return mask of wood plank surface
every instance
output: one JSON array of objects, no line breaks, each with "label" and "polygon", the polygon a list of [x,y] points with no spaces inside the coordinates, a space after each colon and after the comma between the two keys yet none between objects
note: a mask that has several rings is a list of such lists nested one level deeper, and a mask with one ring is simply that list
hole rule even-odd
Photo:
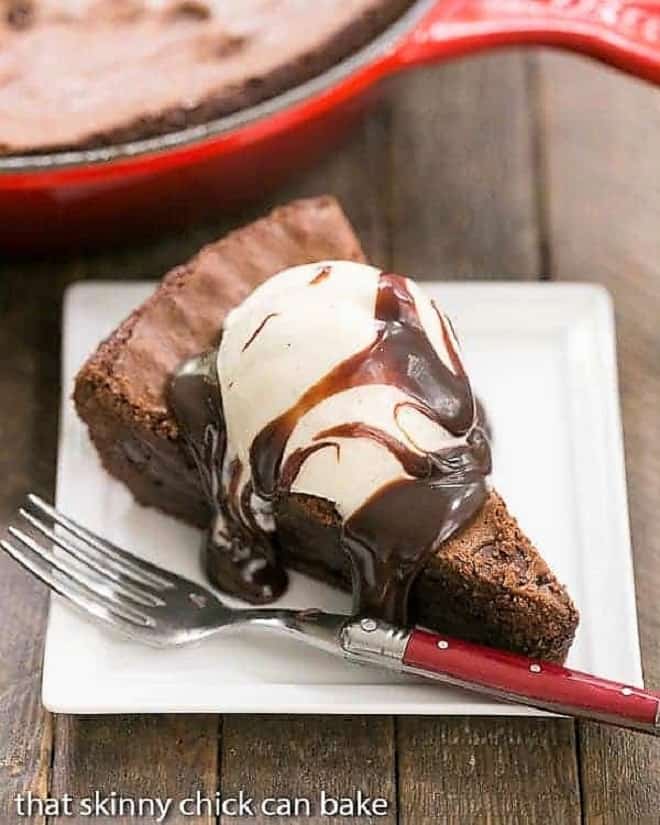
[{"label": "wood plank surface", "polygon": [[[247,787],[259,804],[268,798],[310,799],[310,813],[303,816],[266,816],[257,809],[255,817],[221,817],[221,825],[229,825],[234,822],[252,822],[256,824],[303,822],[313,824],[350,821],[364,825],[375,822],[392,825],[398,822],[397,814],[395,762],[395,744],[392,719],[388,717],[298,716],[227,716],[224,721],[223,752],[221,769],[223,792],[231,797]],[[383,815],[338,816],[332,800],[356,799],[358,792],[371,799],[379,798],[387,802],[378,808]],[[321,793],[326,795],[325,816],[321,805]]]},{"label": "wood plank surface", "polygon": [[[139,809],[121,808],[119,800],[112,801],[112,793],[138,804],[140,799],[161,800],[165,806],[172,800],[166,822],[170,825],[211,825],[217,821],[213,807],[200,802],[200,815],[186,815],[195,811],[197,793],[204,799],[214,800],[218,773],[218,716],[153,716],[57,717],[51,795],[59,798],[68,793],[76,800],[77,814],[64,820],[73,824],[93,822],[98,825],[128,825],[137,821],[156,822],[150,807],[143,808],[147,816],[139,816]],[[94,818],[85,815],[87,799]],[[162,813],[163,807],[154,808],[156,817]],[[179,808],[190,800],[190,807]]]},{"label": "wood plank surface", "polygon": [[[54,483],[57,424],[59,309],[52,301],[51,283],[42,274],[35,280],[28,279],[19,267],[0,272],[0,524],[10,521],[28,489],[50,494]],[[39,796],[47,791],[52,739],[51,719],[40,704],[42,646],[47,600],[44,590],[2,554],[0,558],[0,602],[2,609],[0,628],[0,822],[13,823],[15,819],[14,796],[29,791]],[[53,351],[52,359],[43,359],[42,351]],[[26,821],[41,823],[39,816]]]},{"label": "wood plank surface", "polygon": [[563,825],[580,825],[580,803],[574,729],[572,722],[538,719],[461,717],[449,719],[403,717],[398,720],[399,822],[403,825],[491,825],[526,825],[533,823],[555,823]]},{"label": "wood plank surface", "polygon": [[[660,343],[660,94],[654,88],[575,58],[547,54],[538,62],[537,89],[543,132],[546,210],[549,220],[550,275],[556,279],[591,280],[605,285],[613,295],[616,313],[621,391],[641,642],[646,685],[660,690]],[[656,825],[660,820],[660,740],[581,723],[579,733],[585,825]]]},{"label": "wood plank surface", "polygon": [[532,279],[540,276],[541,262],[535,172],[535,140],[529,106],[527,58],[522,53],[512,52],[474,58],[411,73],[396,80],[391,93],[391,130],[390,239],[392,266],[420,279]]}]

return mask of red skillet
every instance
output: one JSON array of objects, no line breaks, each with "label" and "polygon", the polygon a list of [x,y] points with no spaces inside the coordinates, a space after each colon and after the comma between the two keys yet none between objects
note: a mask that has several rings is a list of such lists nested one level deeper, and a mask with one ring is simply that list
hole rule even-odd
[{"label": "red skillet", "polygon": [[0,252],[34,252],[58,246],[85,245],[135,230],[142,231],[185,222],[213,208],[228,207],[259,194],[311,160],[335,142],[367,104],[381,79],[405,68],[426,64],[484,49],[517,44],[542,44],[580,51],[655,83],[660,83],[660,0],[418,0],[411,9],[369,46],[320,77],[260,105],[210,123],[159,138],[88,151],[0,159]]}]

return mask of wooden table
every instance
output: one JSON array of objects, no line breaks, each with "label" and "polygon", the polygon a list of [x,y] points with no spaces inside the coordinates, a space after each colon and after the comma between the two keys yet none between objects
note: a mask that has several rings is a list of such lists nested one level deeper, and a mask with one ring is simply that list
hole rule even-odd
[{"label": "wooden table", "polygon": [[[579,279],[603,282],[615,295],[622,397],[642,648],[647,685],[660,689],[660,209],[660,92],[580,59],[555,54],[511,52],[414,73],[393,82],[383,103],[342,152],[251,211],[141,249],[53,263],[3,264],[0,270],[0,522],[6,523],[28,489],[52,495],[56,452],[61,299],[65,286],[78,278],[155,278],[227,228],[295,195],[332,191],[341,198],[375,262],[423,278]],[[205,795],[244,788],[254,795],[306,796],[321,788],[342,795],[361,790],[390,800],[389,815],[376,821],[403,825],[496,823],[521,824],[657,825],[660,820],[660,746],[649,738],[566,720],[450,718],[231,717],[52,718],[40,705],[39,690],[46,594],[5,557],[0,561],[0,823],[15,824],[11,801],[16,793],[87,795],[96,788],[130,795],[182,797],[200,789]],[[169,823],[216,821],[171,816]]]}]

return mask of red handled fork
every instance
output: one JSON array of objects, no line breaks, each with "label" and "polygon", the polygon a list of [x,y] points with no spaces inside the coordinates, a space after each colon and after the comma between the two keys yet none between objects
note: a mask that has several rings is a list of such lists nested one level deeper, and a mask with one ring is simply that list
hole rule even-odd
[{"label": "red handled fork", "polygon": [[[352,662],[372,665],[420,676],[506,700],[658,735],[660,731],[660,695],[543,661],[464,641],[418,628],[396,627],[376,618],[325,613],[319,610],[239,609],[229,608],[214,593],[178,575],[147,562],[109,542],[73,521],[35,495],[28,495],[28,506],[18,512],[31,530],[9,527],[10,540],[0,541],[0,547],[27,570],[81,610],[132,639],[149,645],[174,646],[195,642],[242,625],[258,625],[284,633]],[[35,539],[38,533],[46,542]]]}]

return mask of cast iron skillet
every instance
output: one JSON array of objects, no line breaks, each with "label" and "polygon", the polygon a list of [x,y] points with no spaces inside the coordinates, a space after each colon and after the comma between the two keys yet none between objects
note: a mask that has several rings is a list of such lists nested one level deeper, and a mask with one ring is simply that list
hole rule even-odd
[{"label": "cast iron skillet", "polygon": [[660,82],[660,0],[419,0],[398,20],[369,45],[320,76],[263,103],[208,123],[155,138],[89,150],[0,158],[0,252],[38,252],[55,247],[86,245],[132,232],[184,223],[212,209],[228,208],[260,194],[318,156],[341,138],[376,93],[380,80],[401,70],[499,46],[534,44],[561,47],[589,55],[656,84]]}]

